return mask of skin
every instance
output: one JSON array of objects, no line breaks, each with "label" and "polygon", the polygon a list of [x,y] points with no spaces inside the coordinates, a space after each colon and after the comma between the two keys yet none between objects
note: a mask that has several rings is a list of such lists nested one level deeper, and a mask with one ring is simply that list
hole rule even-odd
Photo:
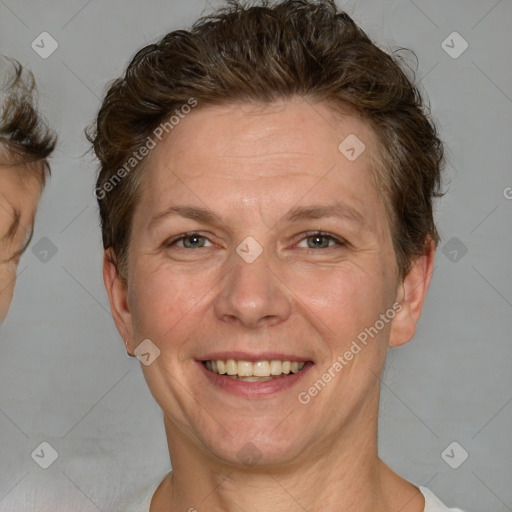
[{"label": "skin", "polygon": [[4,321],[12,301],[16,279],[16,273],[20,257],[31,238],[36,210],[42,191],[42,185],[35,174],[19,167],[4,165],[0,165],[0,324]]},{"label": "skin", "polygon": [[[377,457],[377,436],[380,378],[388,347],[401,345],[412,339],[430,281],[435,248],[430,242],[403,282],[399,282],[389,226],[382,201],[373,183],[370,167],[378,155],[373,132],[358,118],[336,115],[327,105],[296,98],[265,107],[249,104],[196,108],[153,150],[146,164],[142,195],[134,213],[128,256],[127,284],[119,278],[109,250],[104,255],[104,279],[115,323],[131,356],[140,342],[149,337],[162,353],[150,366],[141,366],[151,392],[163,411],[173,471],[160,485],[151,503],[151,512],[192,510],[255,511],[296,511],[423,512],[424,500],[418,489],[397,475]],[[238,397],[212,386],[195,361],[215,350],[260,352],[273,351],[299,355],[315,364],[295,386],[263,399]],[[375,323],[397,301],[402,309],[307,406],[298,402],[297,393],[308,389],[347,349],[361,331]],[[283,219],[293,206],[330,205],[338,200],[361,213],[362,224],[343,217],[305,219],[290,223]],[[207,208],[215,213],[218,225],[176,216],[167,217],[150,228],[151,219],[170,206],[179,204]],[[353,163],[337,150],[339,143],[352,133],[365,143],[366,149]],[[263,247],[263,253],[250,265],[237,254],[236,247],[249,235]],[[165,247],[165,241],[196,230],[204,247],[186,248],[182,242]],[[236,454],[251,441],[261,454],[256,465],[247,467]],[[306,233],[319,230],[346,241],[341,245],[321,239],[322,248],[315,247]]]}]

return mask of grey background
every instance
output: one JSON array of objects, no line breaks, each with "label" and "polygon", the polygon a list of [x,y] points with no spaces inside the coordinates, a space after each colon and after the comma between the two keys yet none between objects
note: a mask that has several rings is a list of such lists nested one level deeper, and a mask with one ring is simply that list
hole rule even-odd
[{"label": "grey background", "polygon": [[[147,484],[159,479],[170,468],[160,412],[147,390],[137,360],[128,357],[111,318],[101,276],[101,248],[96,205],[92,193],[96,167],[83,135],[83,128],[93,120],[108,81],[119,75],[135,51],[170,30],[189,26],[206,6],[204,0],[156,1],[89,0],[57,1],[0,0],[0,52],[15,57],[33,70],[39,83],[42,109],[61,136],[53,161],[53,173],[40,206],[32,245],[21,261],[14,303],[0,334],[0,511],[110,511]],[[437,254],[435,273],[417,335],[408,346],[391,350],[384,378],[380,430],[380,456],[398,472],[415,483],[427,485],[449,505],[471,512],[512,511],[512,407],[511,336],[512,328],[511,229],[512,201],[505,196],[512,185],[512,129],[511,0],[483,0],[475,1],[363,0],[340,3],[382,47],[402,46],[413,49],[419,57],[418,77],[426,91],[448,151],[449,192],[438,204],[437,219],[443,240]],[[56,52],[44,60],[30,48],[33,40],[45,30],[60,44]],[[470,456],[458,469],[451,469],[440,455],[453,440],[461,444]],[[458,59],[452,59],[440,45],[452,31],[458,31],[470,46]],[[45,440],[58,452],[58,459],[46,470],[38,466],[30,454]],[[39,252],[49,241],[58,252],[44,263]],[[462,258],[461,243],[468,249]]]}]

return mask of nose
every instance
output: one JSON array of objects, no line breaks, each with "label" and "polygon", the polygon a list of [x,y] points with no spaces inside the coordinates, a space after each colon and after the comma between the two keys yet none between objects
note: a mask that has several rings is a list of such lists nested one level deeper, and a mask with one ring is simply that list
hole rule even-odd
[{"label": "nose", "polygon": [[264,251],[252,264],[245,261],[235,252],[229,260],[230,270],[222,282],[223,286],[214,303],[214,313],[222,321],[252,329],[265,326],[275,325],[288,319],[291,313],[290,293],[282,282],[278,278],[275,271],[270,268]]}]

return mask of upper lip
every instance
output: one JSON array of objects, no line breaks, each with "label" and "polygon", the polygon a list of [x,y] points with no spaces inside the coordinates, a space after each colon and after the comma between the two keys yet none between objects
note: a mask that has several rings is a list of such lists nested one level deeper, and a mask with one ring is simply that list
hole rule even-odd
[{"label": "upper lip", "polygon": [[264,352],[256,354],[239,351],[231,351],[229,352],[225,351],[223,352],[218,352],[212,353],[198,359],[199,361],[218,360],[226,360],[231,359],[241,361],[248,361],[252,362],[278,360],[282,361],[301,362],[306,362],[312,360],[306,356],[300,356],[274,352]]}]

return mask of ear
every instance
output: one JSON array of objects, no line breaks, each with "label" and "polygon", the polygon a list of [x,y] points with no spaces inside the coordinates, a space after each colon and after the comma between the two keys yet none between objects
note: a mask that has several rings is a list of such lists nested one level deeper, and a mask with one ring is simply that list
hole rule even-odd
[{"label": "ear", "polygon": [[103,278],[108,297],[113,318],[118,331],[123,339],[126,347],[127,352],[130,356],[134,356],[134,352],[135,346],[134,341],[132,319],[127,296],[127,285],[123,282],[118,273],[115,256],[111,248],[104,251],[103,260]]},{"label": "ear", "polygon": [[424,252],[412,263],[410,271],[400,284],[398,288],[396,301],[403,306],[397,313],[391,325],[390,344],[391,347],[397,347],[403,345],[412,339],[416,330],[416,326],[420,316],[432,276],[436,245],[433,240],[429,240],[425,245]]}]

